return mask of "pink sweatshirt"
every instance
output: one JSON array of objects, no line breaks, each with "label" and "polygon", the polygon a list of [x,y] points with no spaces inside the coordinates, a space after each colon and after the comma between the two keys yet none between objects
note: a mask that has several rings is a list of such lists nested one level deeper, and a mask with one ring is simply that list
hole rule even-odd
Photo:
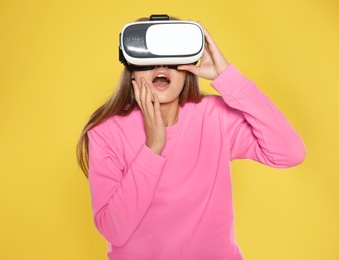
[{"label": "pink sweatshirt", "polygon": [[167,128],[167,143],[160,157],[145,146],[145,135],[143,127],[143,118],[140,110],[136,110],[126,117],[114,116],[89,132],[89,152],[90,170],[89,177],[95,225],[109,243],[108,255],[109,259],[124,260],[238,260],[242,258],[234,237],[234,226],[230,164],[233,159],[249,158],[270,166],[279,168],[295,166],[304,160],[305,150],[302,141],[283,115],[263,93],[259,91],[255,84],[240,74],[232,64],[211,84],[223,97],[213,95],[205,97],[199,104],[188,103],[181,108],[177,124]]}]

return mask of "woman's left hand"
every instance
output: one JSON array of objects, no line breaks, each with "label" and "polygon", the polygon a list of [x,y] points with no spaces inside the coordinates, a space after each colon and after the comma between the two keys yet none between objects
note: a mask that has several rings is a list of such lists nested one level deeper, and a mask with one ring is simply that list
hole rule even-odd
[{"label": "woman's left hand", "polygon": [[205,47],[204,52],[200,60],[200,64],[196,66],[197,65],[182,65],[178,66],[178,70],[185,70],[190,72],[194,74],[199,77],[210,80],[213,80],[221,74],[229,65],[229,64],[215,43],[213,39],[206,29],[204,29],[205,37]]}]

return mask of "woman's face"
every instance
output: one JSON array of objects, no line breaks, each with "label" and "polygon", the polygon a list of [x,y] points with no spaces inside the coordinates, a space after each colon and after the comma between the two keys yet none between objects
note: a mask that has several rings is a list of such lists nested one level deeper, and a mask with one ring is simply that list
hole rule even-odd
[{"label": "woman's face", "polygon": [[141,86],[141,78],[144,78],[146,82],[151,86],[152,93],[156,93],[158,97],[161,104],[178,103],[180,94],[182,90],[185,83],[186,71],[181,71],[174,69],[170,69],[165,66],[159,66],[152,70],[138,71],[133,71],[132,76],[136,81],[139,86]]}]

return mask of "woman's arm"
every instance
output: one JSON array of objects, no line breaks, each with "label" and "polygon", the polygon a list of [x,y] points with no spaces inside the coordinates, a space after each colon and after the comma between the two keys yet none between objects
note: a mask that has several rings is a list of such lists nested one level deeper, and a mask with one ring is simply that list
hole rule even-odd
[{"label": "woman's arm", "polygon": [[107,125],[103,124],[89,131],[89,178],[95,225],[101,233],[112,245],[121,246],[126,243],[137,227],[150,206],[164,166],[166,159],[157,155],[144,145],[141,148],[129,166],[125,166],[122,162],[121,156]]},{"label": "woman's arm", "polygon": [[239,111],[237,119],[232,127],[233,133],[231,140],[231,159],[247,158],[252,159],[273,167],[291,167],[299,164],[305,159],[305,148],[300,137],[285,117],[276,107],[257,87],[253,82],[241,75],[233,65],[230,65],[219,77],[210,84],[220,93],[227,105]]},{"label": "woman's arm", "polygon": [[178,67],[178,69],[189,71],[202,78],[213,80],[211,85],[220,93],[227,105],[239,111],[239,115],[231,143],[231,155],[233,159],[238,158],[250,158],[274,167],[287,167],[299,164],[305,159],[305,148],[301,139],[284,116],[266,96],[257,88],[255,84],[240,74],[233,65],[230,65],[217,46],[209,33],[205,29],[205,51],[198,66],[190,65],[183,65]]}]

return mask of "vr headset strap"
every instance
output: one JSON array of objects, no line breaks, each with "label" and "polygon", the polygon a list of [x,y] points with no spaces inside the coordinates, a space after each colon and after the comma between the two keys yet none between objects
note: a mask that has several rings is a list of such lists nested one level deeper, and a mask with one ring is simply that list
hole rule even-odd
[{"label": "vr headset strap", "polygon": [[165,20],[169,20],[169,16],[165,14],[154,14],[150,16],[150,20],[153,21]]}]

